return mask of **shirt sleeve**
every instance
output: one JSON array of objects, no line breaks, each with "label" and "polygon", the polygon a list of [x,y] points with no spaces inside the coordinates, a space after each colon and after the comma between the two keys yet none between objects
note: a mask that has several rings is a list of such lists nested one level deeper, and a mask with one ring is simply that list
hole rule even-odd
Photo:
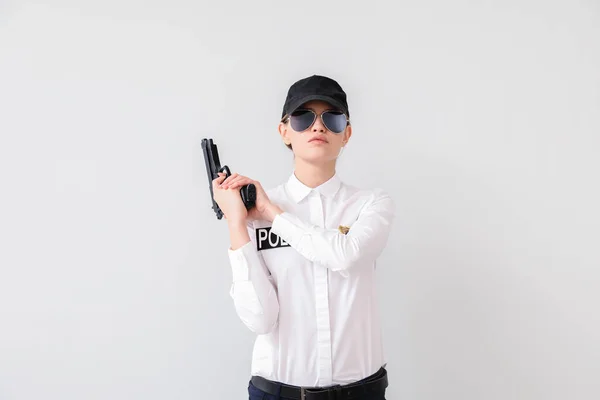
[{"label": "shirt sleeve", "polygon": [[367,202],[360,212],[357,219],[345,235],[337,229],[325,229],[306,222],[289,212],[284,212],[276,216],[273,221],[271,231],[282,238],[301,254],[309,260],[320,264],[333,271],[340,271],[344,277],[348,275],[347,271],[355,266],[369,263],[377,258],[382,252],[386,245],[395,215],[395,203],[388,193],[380,189],[375,189]]},{"label": "shirt sleeve", "polygon": [[230,295],[233,299],[236,312],[244,324],[252,331],[258,334],[265,334],[273,330],[277,324],[279,311],[279,305],[275,283],[261,255],[256,249],[255,229],[252,222],[248,222],[247,227],[251,241],[235,250],[228,248],[228,254],[232,270],[233,282],[231,286]]}]

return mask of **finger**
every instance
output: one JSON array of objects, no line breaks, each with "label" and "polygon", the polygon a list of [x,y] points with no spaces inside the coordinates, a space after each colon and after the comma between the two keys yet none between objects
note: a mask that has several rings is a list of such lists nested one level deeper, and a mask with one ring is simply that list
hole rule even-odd
[{"label": "finger", "polygon": [[230,181],[223,184],[223,187],[226,188],[231,187],[234,185],[236,185],[237,187],[238,182],[248,180],[248,178],[243,176],[239,176]]},{"label": "finger", "polygon": [[235,186],[238,187],[241,185],[256,183],[254,180],[244,176],[243,179],[240,179],[235,181]]},{"label": "finger", "polygon": [[231,186],[234,182],[237,182],[244,179],[248,179],[247,177],[240,175],[238,175],[238,176],[227,182],[225,182],[224,186],[227,187]]},{"label": "finger", "polygon": [[234,179],[238,176],[240,176],[236,173],[235,173],[233,174],[232,174],[228,177],[221,183],[221,186],[228,184],[230,181]]},{"label": "finger", "polygon": [[225,178],[224,174],[223,176],[216,177],[212,182],[214,187],[222,183],[222,182]]},{"label": "finger", "polygon": [[219,188],[221,183],[223,179],[222,177],[217,177],[219,178],[215,178],[212,182],[212,185],[213,189]]},{"label": "finger", "polygon": [[240,180],[236,180],[236,181],[231,183],[228,187],[228,189],[236,189],[249,184],[251,184],[254,182],[250,179],[242,179]]}]

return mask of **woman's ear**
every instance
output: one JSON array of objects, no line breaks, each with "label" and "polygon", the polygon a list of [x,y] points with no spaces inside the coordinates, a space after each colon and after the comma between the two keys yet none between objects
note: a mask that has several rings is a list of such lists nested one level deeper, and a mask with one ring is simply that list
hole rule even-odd
[{"label": "woman's ear", "polygon": [[348,142],[352,134],[352,126],[350,125],[348,125],[344,133],[343,143],[345,146]]},{"label": "woman's ear", "polygon": [[282,138],[282,139],[286,145],[289,145],[291,142],[288,136],[286,125],[282,122],[280,122],[278,126],[278,130],[280,135]]}]

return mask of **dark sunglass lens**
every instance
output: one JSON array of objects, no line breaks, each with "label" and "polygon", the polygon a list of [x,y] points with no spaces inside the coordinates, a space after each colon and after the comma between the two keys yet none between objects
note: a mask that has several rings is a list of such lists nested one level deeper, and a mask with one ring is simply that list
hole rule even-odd
[{"label": "dark sunglass lens", "polygon": [[290,117],[290,122],[292,129],[298,132],[301,132],[309,128],[312,124],[315,118],[315,114],[309,110],[297,110],[292,113]]},{"label": "dark sunglass lens", "polygon": [[331,132],[335,133],[339,133],[343,132],[346,126],[347,122],[345,114],[335,111],[327,111],[322,114],[323,121],[326,126]]}]

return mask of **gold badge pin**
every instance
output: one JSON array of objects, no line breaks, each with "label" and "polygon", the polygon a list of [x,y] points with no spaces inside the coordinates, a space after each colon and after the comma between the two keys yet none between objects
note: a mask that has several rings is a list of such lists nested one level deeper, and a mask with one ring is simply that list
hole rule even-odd
[{"label": "gold badge pin", "polygon": [[344,234],[347,234],[350,228],[346,226],[340,225],[338,228],[339,231]]}]

